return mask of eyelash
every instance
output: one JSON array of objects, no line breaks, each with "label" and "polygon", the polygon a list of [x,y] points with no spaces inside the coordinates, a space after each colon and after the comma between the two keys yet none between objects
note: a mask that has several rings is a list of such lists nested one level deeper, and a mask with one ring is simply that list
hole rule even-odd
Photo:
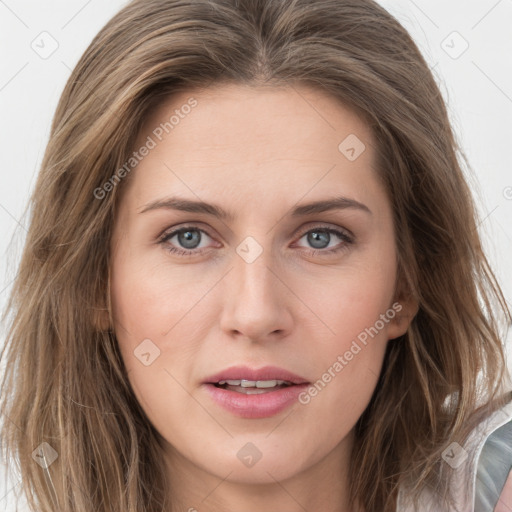
[{"label": "eyelash", "polygon": [[[299,239],[311,232],[324,232],[338,236],[343,242],[340,246],[329,249],[305,249],[311,256],[321,255],[330,255],[345,250],[354,243],[353,237],[344,231],[325,226],[317,226],[307,230],[300,235]],[[186,226],[176,230],[163,234],[158,241],[158,243],[164,245],[175,236],[184,232],[191,231],[198,231],[205,234],[211,238],[213,238],[207,231],[194,226]],[[173,254],[186,257],[192,257],[201,254],[210,248],[194,249],[187,250],[169,246],[165,249]]]}]

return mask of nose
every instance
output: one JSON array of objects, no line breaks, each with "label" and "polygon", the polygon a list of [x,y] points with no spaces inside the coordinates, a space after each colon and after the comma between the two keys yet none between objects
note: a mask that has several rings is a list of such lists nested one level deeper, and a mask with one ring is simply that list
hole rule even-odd
[{"label": "nose", "polygon": [[234,268],[229,272],[224,284],[224,301],[220,324],[222,331],[233,337],[259,343],[283,338],[291,332],[293,321],[292,315],[289,308],[294,296],[287,286],[283,271],[276,270],[275,262],[271,261],[270,250],[264,250],[254,261],[249,262],[235,252],[233,260]]}]

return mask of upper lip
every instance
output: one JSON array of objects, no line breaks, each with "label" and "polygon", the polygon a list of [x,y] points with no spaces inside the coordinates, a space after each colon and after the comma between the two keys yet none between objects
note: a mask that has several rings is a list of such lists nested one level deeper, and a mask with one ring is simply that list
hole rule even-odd
[{"label": "upper lip", "polygon": [[281,380],[290,382],[294,384],[301,384],[308,383],[307,380],[285,369],[273,366],[267,366],[257,369],[251,368],[247,366],[234,366],[223,370],[205,379],[204,383],[216,383],[227,380],[246,380],[253,381],[276,380]]}]

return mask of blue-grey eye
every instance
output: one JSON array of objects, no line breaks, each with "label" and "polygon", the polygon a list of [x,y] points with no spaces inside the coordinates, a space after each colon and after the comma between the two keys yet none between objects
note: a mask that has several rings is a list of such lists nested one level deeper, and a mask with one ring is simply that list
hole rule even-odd
[{"label": "blue-grey eye", "polygon": [[174,234],[178,237],[179,244],[184,248],[189,249],[195,249],[200,241],[201,237],[198,230],[192,229],[184,229]]},{"label": "blue-grey eye", "polygon": [[313,247],[318,249],[325,248],[330,243],[331,234],[325,231],[319,231],[310,231],[308,234],[308,242],[312,244]]}]

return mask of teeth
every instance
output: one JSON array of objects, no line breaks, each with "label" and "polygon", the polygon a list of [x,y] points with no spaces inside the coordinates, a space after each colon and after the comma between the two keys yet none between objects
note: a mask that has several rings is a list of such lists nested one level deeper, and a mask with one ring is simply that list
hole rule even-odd
[{"label": "teeth", "polygon": [[276,386],[278,381],[276,380],[269,380],[265,381],[257,381],[256,383],[256,387],[259,388],[269,388],[274,387]]},{"label": "teeth", "polygon": [[227,380],[219,381],[218,385],[222,385],[226,384],[230,386],[240,386],[244,388],[270,388],[284,384],[292,384],[287,381],[281,380],[267,380],[255,381],[242,379],[240,380]]}]

